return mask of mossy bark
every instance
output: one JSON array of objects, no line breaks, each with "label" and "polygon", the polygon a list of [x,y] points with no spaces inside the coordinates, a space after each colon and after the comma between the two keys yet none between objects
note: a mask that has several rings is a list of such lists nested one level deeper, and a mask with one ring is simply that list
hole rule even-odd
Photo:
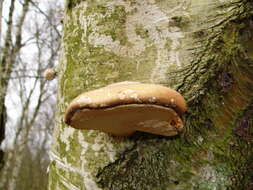
[{"label": "mossy bark", "polygon": [[[193,0],[188,1],[162,0],[67,0],[64,24],[63,50],[62,59],[59,69],[59,91],[57,125],[54,135],[55,142],[52,148],[51,157],[49,189],[73,189],[94,190],[98,189],[123,190],[134,190],[205,189],[209,190],[218,189],[246,189],[252,187],[253,175],[253,149],[253,136],[252,132],[253,118],[253,7],[252,1],[242,0],[233,1]],[[157,83],[175,88],[183,94],[188,103],[189,110],[184,116],[185,128],[184,133],[176,137],[163,137],[141,133],[137,133],[131,137],[119,139],[97,131],[83,131],[72,129],[63,123],[64,112],[69,102],[80,93],[112,83],[126,80]]]}]

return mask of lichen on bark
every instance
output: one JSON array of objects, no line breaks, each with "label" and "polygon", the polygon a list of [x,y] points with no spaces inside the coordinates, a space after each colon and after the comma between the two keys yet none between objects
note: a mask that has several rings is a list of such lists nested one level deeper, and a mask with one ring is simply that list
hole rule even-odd
[{"label": "lichen on bark", "polygon": [[[248,117],[252,113],[253,91],[253,49],[250,43],[253,39],[252,25],[253,6],[251,1],[209,1],[127,0],[88,1],[66,1],[72,6],[67,6],[65,15],[63,45],[64,51],[59,73],[60,81],[57,126],[54,133],[55,141],[51,154],[50,179],[49,189],[82,189],[87,190],[106,189],[115,190],[138,189],[155,189],[159,190],[174,189],[240,189],[247,188],[250,184],[252,177],[250,170],[252,159],[252,118]],[[188,113],[184,116],[185,130],[182,135],[175,137],[163,137],[141,133],[137,133],[131,137],[120,140],[98,131],[81,131],[70,128],[63,123],[62,118],[67,105],[76,96],[82,92],[124,80],[159,83],[176,88],[185,96],[189,107]]]}]

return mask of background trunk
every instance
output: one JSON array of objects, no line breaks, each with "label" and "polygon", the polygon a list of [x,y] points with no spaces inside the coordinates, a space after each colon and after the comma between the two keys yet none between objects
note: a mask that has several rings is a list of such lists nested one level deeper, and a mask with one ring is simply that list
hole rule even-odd
[{"label": "background trunk", "polygon": [[52,0],[43,1],[17,0],[3,1],[0,2],[0,13],[1,18],[0,27],[0,37],[2,41],[0,44],[0,142],[0,189],[12,190],[47,189],[48,183],[48,176],[47,169],[49,162],[49,147],[51,147],[56,99],[56,80],[49,83],[43,78],[43,73],[46,68],[50,68],[58,63],[58,53],[60,48],[61,18],[63,14],[63,2]]},{"label": "background trunk", "polygon": [[[7,25],[6,35],[5,38],[4,45],[1,49],[0,58],[0,74],[1,72],[0,79],[0,144],[2,143],[5,137],[7,114],[5,103],[7,95],[7,90],[11,74],[13,69],[15,65],[16,59],[20,50],[22,47],[22,29],[24,22],[26,16],[28,11],[30,0],[25,0],[22,7],[22,12],[16,25],[14,32],[13,31],[15,23],[13,23],[13,19],[15,6],[15,0],[11,0]],[[0,149],[0,168],[2,168],[4,164],[4,153],[2,149]],[[15,42],[13,42],[13,37],[14,35]],[[1,8],[2,6],[2,1],[1,3]],[[1,25],[0,25],[1,28],[3,26]]]},{"label": "background trunk", "polygon": [[[253,6],[252,1],[219,1],[207,0],[203,1],[195,0],[186,1],[164,0],[116,0],[94,1],[68,0],[66,4],[64,23],[63,51],[59,74],[60,78],[58,105],[57,127],[54,134],[55,142],[51,153],[50,180],[49,189],[81,189],[92,190],[101,189],[120,190],[133,189],[137,190],[152,189],[160,190],[171,189],[247,189],[252,187],[252,161],[253,157],[252,150],[253,78],[253,48],[252,44],[253,34]],[[162,84],[175,88],[183,94],[188,103],[188,112],[184,115],[185,127],[184,133],[177,137],[167,137],[138,133],[129,138],[119,139],[97,131],[82,131],[73,129],[63,124],[63,117],[66,107],[71,100],[82,92],[101,87],[111,83],[127,80]]]}]

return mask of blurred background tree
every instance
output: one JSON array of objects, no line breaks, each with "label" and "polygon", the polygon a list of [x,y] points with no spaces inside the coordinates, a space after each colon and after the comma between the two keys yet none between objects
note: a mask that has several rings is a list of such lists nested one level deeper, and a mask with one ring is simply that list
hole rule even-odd
[{"label": "blurred background tree", "polygon": [[47,167],[49,162],[49,158],[48,154],[50,145],[52,141],[51,136],[54,123],[54,114],[56,99],[56,89],[57,81],[47,82],[43,77],[43,73],[46,68],[56,67],[58,60],[58,55],[60,51],[61,23],[63,1],[57,1],[49,0],[45,1],[29,0],[0,0],[0,14],[1,18],[0,27],[0,91],[0,141],[1,145],[0,160],[1,167],[0,178],[0,189],[16,189],[20,190],[25,189],[46,189],[47,185]]}]

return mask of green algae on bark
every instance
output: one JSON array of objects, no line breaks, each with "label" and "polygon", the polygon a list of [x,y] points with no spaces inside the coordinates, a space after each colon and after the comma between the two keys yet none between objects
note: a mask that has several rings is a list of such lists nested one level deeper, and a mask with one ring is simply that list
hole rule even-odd
[{"label": "green algae on bark", "polygon": [[[241,189],[249,187],[252,177],[250,170],[252,158],[252,142],[248,133],[252,128],[252,119],[250,119],[253,92],[252,88],[253,84],[253,57],[251,44],[252,40],[252,2],[248,1],[221,2],[216,0],[211,2],[193,0],[188,2],[161,0],[149,0],[145,1],[129,0],[106,0],[104,1],[72,1],[72,6],[66,13],[64,31],[64,57],[61,66],[60,77],[58,125],[54,135],[56,142],[52,150],[53,161],[50,167],[50,180],[49,189],[82,189],[86,190],[107,189],[113,190],[138,189],[155,189],[159,190],[174,189]],[[173,86],[183,93],[189,104],[189,111],[184,117],[186,128],[184,134],[178,137],[169,138],[141,133],[137,133],[132,137],[118,140],[100,132],[71,130],[62,123],[62,116],[69,101],[82,92],[124,80],[136,80],[144,82],[154,82]],[[210,3],[210,7],[197,2]]]}]

